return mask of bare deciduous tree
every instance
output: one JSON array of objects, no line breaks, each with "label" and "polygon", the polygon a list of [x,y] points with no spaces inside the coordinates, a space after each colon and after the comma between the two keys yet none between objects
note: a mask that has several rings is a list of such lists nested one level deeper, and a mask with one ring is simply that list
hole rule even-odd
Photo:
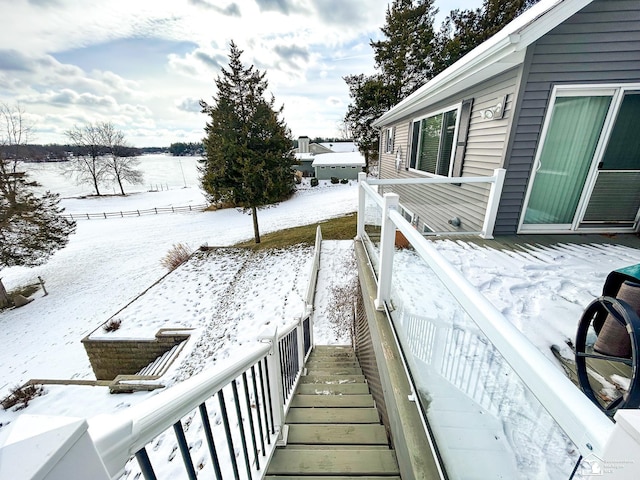
[{"label": "bare deciduous tree", "polygon": [[125,195],[123,182],[140,185],[143,181],[142,172],[136,168],[139,162],[132,147],[127,144],[122,131],[116,129],[111,122],[95,122],[81,127],[77,126],[66,132],[66,136],[78,150],[78,154],[62,167],[66,174],[75,176],[76,180],[79,184],[86,183],[90,184],[94,187],[96,195],[101,196],[99,188],[100,184],[106,181],[112,181],[118,184],[122,195]]},{"label": "bare deciduous tree", "polygon": [[73,176],[78,184],[88,184],[92,185],[97,196],[101,195],[99,185],[106,175],[106,163],[104,155],[107,153],[102,141],[100,130],[100,123],[90,123],[82,127],[76,125],[65,133],[71,144],[77,148],[77,153],[61,166],[62,170],[66,175]]},{"label": "bare deciduous tree", "polygon": [[140,162],[135,156],[135,151],[126,141],[123,132],[115,129],[112,123],[102,123],[100,127],[104,144],[108,151],[106,158],[106,169],[105,176],[118,184],[121,193],[124,197],[125,193],[123,186],[123,182],[134,184],[143,184],[143,173],[137,168]]}]

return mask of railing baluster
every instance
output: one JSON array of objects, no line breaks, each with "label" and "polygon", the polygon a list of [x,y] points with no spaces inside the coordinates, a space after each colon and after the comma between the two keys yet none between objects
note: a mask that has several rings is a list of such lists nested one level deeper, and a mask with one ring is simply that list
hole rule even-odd
[{"label": "railing baluster", "polygon": [[199,404],[199,409],[210,454],[212,459],[213,465],[217,480],[223,480],[221,471],[220,466],[219,460],[216,449],[207,409],[205,403]]},{"label": "railing baluster", "polygon": [[141,470],[142,474],[146,480],[157,480],[157,478],[154,471],[149,458],[145,446],[143,448],[137,451],[135,455]]},{"label": "railing baluster", "polygon": [[[264,377],[261,364],[259,366],[261,385],[263,400],[267,395],[269,398],[269,415],[267,418],[267,413],[265,410],[265,414],[267,426],[267,431],[269,430],[268,421],[270,418],[271,426],[271,435],[275,434],[275,427],[273,415],[274,407],[271,396],[266,394],[266,392],[270,392],[271,390],[269,375],[267,358],[265,357],[264,361],[265,365]],[[266,386],[267,388],[265,393],[263,377],[264,378],[266,378]],[[270,435],[267,435],[268,443],[271,444],[270,439]],[[266,409],[266,400],[263,405]]]},{"label": "railing baluster", "polygon": [[[252,378],[252,383],[254,396],[256,400],[256,409],[258,424],[261,446],[262,455],[265,456],[266,454],[264,439],[264,435],[262,423],[262,414],[260,410],[260,404],[257,387],[256,375],[255,366],[251,366]],[[266,408],[264,411],[266,422]],[[263,396],[263,401],[264,403],[264,394]],[[263,408],[265,407],[263,402]],[[260,366],[260,362],[258,365]],[[266,428],[268,429],[268,425]]]},{"label": "railing baluster", "polygon": [[292,378],[292,389],[295,384],[295,380],[300,369],[302,362],[304,362],[304,353],[302,353],[303,345],[302,333],[303,334],[301,327],[297,327],[293,332],[293,345],[295,352],[294,357],[294,368]]},{"label": "railing baluster", "polygon": [[247,474],[248,478],[251,478],[251,468],[250,464],[245,432],[244,423],[242,416],[241,408],[240,403],[240,399],[238,393],[237,385],[237,381],[235,380],[231,382],[234,399],[234,401],[241,441],[244,457]]},{"label": "railing baluster", "polygon": [[218,393],[218,398],[220,406],[223,423],[227,440],[227,443],[229,451],[229,456],[231,461],[235,479],[239,480],[239,473],[236,459],[235,454],[235,449],[233,443],[226,406],[224,395],[221,389]]},{"label": "railing baluster", "polygon": [[290,376],[289,381],[289,395],[291,395],[295,377],[297,366],[297,347],[296,330],[294,329],[289,335],[289,346],[290,344],[289,361],[290,366],[289,373]]},{"label": "railing baluster", "polygon": [[287,383],[287,365],[286,350],[283,346],[287,341],[287,337],[285,337],[278,342],[278,349],[280,352],[280,377],[282,378],[282,382],[283,398],[286,403],[287,398],[287,394],[289,389]]},{"label": "railing baluster", "polygon": [[[260,465],[258,456],[258,452],[253,417],[250,399],[246,372],[244,372],[242,376],[244,392],[245,392],[245,398],[248,416],[251,435],[252,445],[256,463],[256,469],[260,471]],[[259,409],[257,408],[257,409],[259,413]],[[256,400],[257,403],[257,397]]]},{"label": "railing baluster", "polygon": [[290,353],[289,352],[289,339],[288,335],[283,338],[284,343],[283,356],[282,360],[284,367],[283,374],[283,378],[284,396],[285,404],[289,396],[289,357]]},{"label": "railing baluster", "polygon": [[173,425],[174,430],[178,443],[188,476],[190,480],[197,480],[197,477],[189,451],[189,449],[184,432],[181,421],[180,420]]}]

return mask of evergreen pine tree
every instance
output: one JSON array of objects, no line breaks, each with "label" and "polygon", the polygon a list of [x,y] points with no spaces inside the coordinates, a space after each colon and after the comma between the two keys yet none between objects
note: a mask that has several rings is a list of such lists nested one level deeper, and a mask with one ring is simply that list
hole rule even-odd
[{"label": "evergreen pine tree", "polygon": [[[43,263],[57,250],[62,248],[67,244],[69,235],[75,231],[75,222],[60,216],[63,210],[59,206],[59,195],[48,192],[41,195],[32,190],[39,185],[35,182],[29,182],[27,174],[19,168],[23,150],[28,141],[31,128],[25,118],[24,112],[19,105],[11,106],[1,103],[0,108],[0,145],[7,148],[0,151],[0,267],[23,266],[35,266]],[[7,306],[10,302],[4,286],[0,278],[0,308]]]},{"label": "evergreen pine tree", "polygon": [[540,0],[483,0],[482,8],[470,10],[453,10],[445,20],[441,29],[436,36],[435,42],[437,53],[434,57],[435,63],[432,72],[436,75],[496,33],[527,9],[535,4]]},{"label": "evergreen pine tree", "polygon": [[395,95],[388,92],[389,88],[380,75],[367,76],[361,75],[351,75],[344,78],[349,87],[349,91],[352,101],[348,106],[344,121],[348,126],[354,140],[357,144],[359,150],[365,158],[365,168],[368,172],[370,164],[378,159],[379,136],[377,130],[372,126],[372,122],[393,106]]},{"label": "evergreen pine tree", "polygon": [[434,15],[433,0],[394,0],[387,10],[385,24],[381,29],[385,39],[370,42],[374,53],[378,73],[371,76],[359,75],[350,75],[343,78],[349,86],[351,101],[344,119],[360,151],[365,157],[367,170],[370,161],[377,158],[379,135],[376,129],[371,126],[373,121],[394,105],[413,92],[432,77],[433,47],[435,34],[433,28]]},{"label": "evergreen pine tree", "polygon": [[218,91],[213,104],[200,101],[203,111],[210,117],[205,129],[206,135],[204,141],[205,155],[200,166],[201,186],[213,204],[228,204],[252,212],[255,242],[260,243],[257,210],[288,198],[294,190],[292,167],[294,160],[291,151],[292,142],[289,130],[281,117],[282,108],[276,109],[273,95],[267,100],[264,95],[268,86],[265,76],[267,72],[261,72],[253,66],[245,67],[241,60],[242,51],[231,41],[228,70],[223,68],[215,83]]},{"label": "evergreen pine tree", "polygon": [[432,0],[395,0],[387,9],[385,25],[381,29],[385,39],[370,43],[374,51],[375,65],[387,87],[391,102],[395,104],[413,92],[432,77],[433,52],[433,41],[435,37],[433,26],[435,11]]}]

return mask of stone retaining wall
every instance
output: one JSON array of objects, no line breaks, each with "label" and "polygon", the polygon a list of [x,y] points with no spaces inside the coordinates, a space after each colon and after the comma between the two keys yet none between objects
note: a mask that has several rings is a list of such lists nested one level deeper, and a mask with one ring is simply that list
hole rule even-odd
[{"label": "stone retaining wall", "polygon": [[189,332],[176,329],[160,329],[154,339],[114,339],[85,337],[82,341],[97,380],[112,380],[119,375],[133,375],[176,345],[189,338]]}]

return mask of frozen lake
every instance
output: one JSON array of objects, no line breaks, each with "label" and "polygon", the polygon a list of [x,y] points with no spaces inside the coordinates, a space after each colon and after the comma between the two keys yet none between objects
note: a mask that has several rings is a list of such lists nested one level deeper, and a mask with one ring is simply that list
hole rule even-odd
[{"label": "frozen lake", "polygon": [[[126,193],[146,192],[151,190],[174,189],[188,187],[199,188],[199,174],[197,168],[200,157],[181,157],[159,154],[153,154],[137,157],[140,161],[139,169],[144,173],[144,183],[140,185],[124,184]],[[59,194],[64,198],[91,195],[95,193],[91,184],[76,184],[75,180],[62,174],[64,163],[24,163],[23,167],[33,179],[42,184],[43,188]],[[116,186],[105,182],[101,187],[101,193],[105,195],[111,195],[120,193]]]}]

